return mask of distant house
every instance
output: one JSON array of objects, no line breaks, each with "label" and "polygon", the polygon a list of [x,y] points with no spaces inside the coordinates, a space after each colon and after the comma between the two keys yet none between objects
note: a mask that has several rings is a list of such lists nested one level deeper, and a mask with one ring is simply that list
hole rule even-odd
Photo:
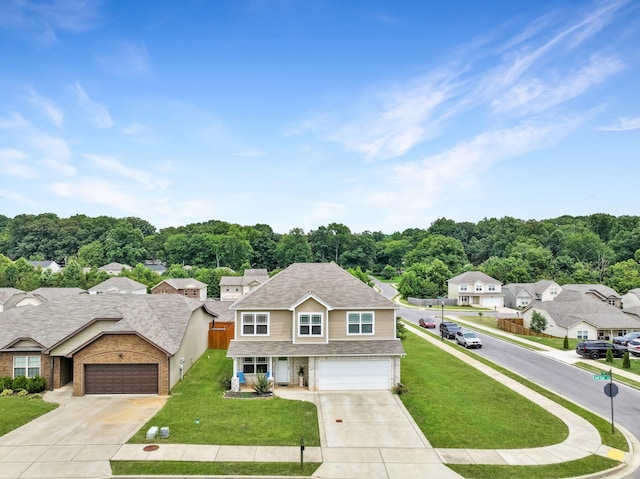
[{"label": "distant house", "polygon": [[155,272],[160,275],[164,274],[164,273],[167,269],[165,263],[159,260],[145,260],[143,263],[145,267]]},{"label": "distant house", "polygon": [[88,293],[91,294],[115,293],[128,294],[147,294],[147,286],[143,284],[126,277],[112,277],[88,289]]},{"label": "distant house", "polygon": [[53,272],[53,273],[57,273],[61,271],[63,269],[62,268],[59,264],[54,261],[28,261],[28,263],[37,268],[40,268],[44,270],[49,270]]},{"label": "distant house", "polygon": [[133,268],[130,266],[125,264],[121,264],[116,262],[113,262],[98,268],[98,271],[103,271],[111,275],[118,275],[124,270],[130,270]]},{"label": "distant house", "polygon": [[151,294],[176,294],[198,299],[205,302],[207,298],[207,284],[192,278],[170,278],[162,281],[151,288]]},{"label": "distant house", "polygon": [[269,276],[266,269],[246,269],[243,276],[222,276],[220,280],[220,301],[235,301],[269,279]]},{"label": "distant house", "polygon": [[588,340],[602,339],[608,340],[631,331],[640,331],[640,319],[632,314],[627,314],[614,305],[610,305],[593,297],[588,292],[570,291],[563,290],[553,301],[533,301],[523,312],[524,327],[529,327],[534,313],[540,313],[547,321],[547,327],[543,333],[558,337],[568,337],[573,339]]},{"label": "distant house", "polygon": [[72,297],[82,294],[86,294],[86,290],[75,287],[66,288],[60,287],[41,287],[30,292],[22,293],[15,305],[16,307],[33,306],[37,306],[54,299],[66,296]]},{"label": "distant house", "polygon": [[547,301],[551,301],[562,291],[562,287],[558,285],[555,281],[549,280],[541,280],[534,283],[511,283],[502,286],[502,292],[504,296],[504,304],[506,307],[519,309],[527,307],[533,300]]},{"label": "distant house", "polygon": [[566,284],[562,286],[562,291],[561,293],[563,298],[577,298],[585,295],[619,309],[622,309],[622,297],[613,289],[604,285],[598,284]]},{"label": "distant house", "polygon": [[448,285],[448,298],[457,300],[457,305],[463,305],[492,308],[504,306],[504,300],[501,282],[479,271],[468,271],[452,278],[447,281]]}]

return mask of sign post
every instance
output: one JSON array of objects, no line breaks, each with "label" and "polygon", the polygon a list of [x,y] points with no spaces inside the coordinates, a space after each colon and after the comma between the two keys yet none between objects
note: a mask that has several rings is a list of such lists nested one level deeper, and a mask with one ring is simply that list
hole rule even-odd
[{"label": "sign post", "polygon": [[303,457],[305,446],[303,437],[301,437],[300,442],[300,464],[302,470],[303,468]]},{"label": "sign post", "polygon": [[606,396],[610,397],[611,403],[611,433],[614,434],[614,415],[613,398],[618,394],[619,390],[617,385],[613,383],[612,371],[610,370],[609,374],[610,378],[610,382],[604,386],[604,392]]}]

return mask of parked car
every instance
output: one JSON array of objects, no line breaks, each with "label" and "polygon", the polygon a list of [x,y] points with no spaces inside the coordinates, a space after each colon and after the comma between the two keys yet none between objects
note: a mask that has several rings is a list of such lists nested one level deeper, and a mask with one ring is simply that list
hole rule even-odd
[{"label": "parked car", "polygon": [[482,343],[481,339],[477,336],[475,332],[467,331],[461,329],[456,332],[455,338],[457,343],[463,346],[468,349],[471,348],[482,348]]},{"label": "parked car", "polygon": [[640,339],[633,339],[627,343],[627,349],[629,353],[635,356],[640,356]]},{"label": "parked car", "polygon": [[440,332],[443,337],[450,339],[455,339],[456,331],[460,330],[460,326],[453,322],[447,321],[443,321],[440,325]]},{"label": "parked car", "polygon": [[622,336],[617,336],[613,338],[613,343],[618,344],[625,346],[632,340],[640,338],[640,332],[630,332]]},{"label": "parked car", "polygon": [[433,318],[429,318],[423,319],[425,318],[420,318],[419,321],[419,326],[423,327],[424,328],[434,329],[436,328],[436,324],[434,319]]},{"label": "parked car", "polygon": [[627,348],[618,344],[614,344],[609,342],[603,341],[589,340],[591,341],[583,341],[578,343],[576,347],[576,354],[594,359],[606,356],[607,350],[611,349],[614,357],[622,357],[627,350]]}]

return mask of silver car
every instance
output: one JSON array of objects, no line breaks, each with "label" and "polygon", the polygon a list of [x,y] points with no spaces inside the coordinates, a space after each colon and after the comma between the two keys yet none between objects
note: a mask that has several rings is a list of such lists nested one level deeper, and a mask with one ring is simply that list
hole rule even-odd
[{"label": "silver car", "polygon": [[456,332],[456,342],[461,345],[468,349],[471,348],[482,348],[482,342],[480,338],[475,333],[471,331],[460,330]]}]

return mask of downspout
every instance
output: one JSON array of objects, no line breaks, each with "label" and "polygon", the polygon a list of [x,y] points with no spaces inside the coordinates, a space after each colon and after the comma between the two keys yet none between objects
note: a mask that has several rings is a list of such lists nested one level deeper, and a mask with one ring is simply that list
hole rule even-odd
[{"label": "downspout", "polygon": [[54,381],[54,358],[50,355],[49,354],[50,362],[50,377],[49,390],[53,391],[54,389],[54,385],[53,387]]}]

